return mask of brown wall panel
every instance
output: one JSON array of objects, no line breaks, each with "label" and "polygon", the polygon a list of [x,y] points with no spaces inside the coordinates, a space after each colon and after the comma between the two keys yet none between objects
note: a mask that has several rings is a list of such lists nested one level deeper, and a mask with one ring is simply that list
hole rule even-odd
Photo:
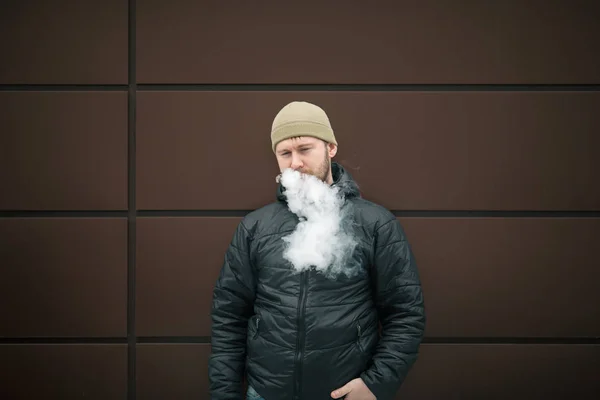
[{"label": "brown wall panel", "polygon": [[139,92],[137,100],[136,174],[137,194],[137,209],[251,209],[260,207],[263,202],[275,200],[275,177],[279,172],[274,155],[270,148],[270,126],[276,111],[285,95],[256,93],[180,92]]},{"label": "brown wall panel", "polygon": [[112,344],[61,344],[53,345],[37,344],[31,345],[17,344],[15,345],[0,345],[0,398],[13,400],[48,399],[88,399],[93,400],[118,399],[127,400],[127,346]]},{"label": "brown wall panel", "polygon": [[102,336],[126,336],[127,276],[127,230],[126,219],[105,218],[101,219],[89,218],[68,219],[58,218],[47,219],[39,218],[0,219],[0,264],[2,268],[2,278],[0,282],[0,337],[73,336],[97,337]]},{"label": "brown wall panel", "polygon": [[137,207],[142,209],[253,209],[275,198],[275,176],[278,172],[275,157],[270,148],[270,128],[275,115],[286,102],[299,99],[316,102],[328,112],[340,146],[336,159],[346,166],[359,183],[364,196],[392,209],[568,210],[600,210],[600,155],[600,92],[253,92],[141,92],[138,96],[137,117]]},{"label": "brown wall panel", "polygon": [[[600,393],[600,382],[597,378],[600,373],[600,345],[486,345],[424,344],[421,348],[421,355],[396,398],[405,400],[418,399],[530,399],[534,398],[555,399],[596,399]],[[145,344],[137,346],[137,390],[139,399],[186,398],[208,399],[207,365],[210,349],[209,344]]]},{"label": "brown wall panel", "polygon": [[214,285],[224,260],[224,255],[240,218],[223,218],[138,218],[137,223],[136,309],[136,335],[141,336],[188,336],[193,335],[210,336],[210,310]]},{"label": "brown wall panel", "polygon": [[548,2],[537,0],[516,0],[497,2],[388,1],[369,6],[359,1],[345,2],[342,8],[336,0],[303,2],[296,4],[273,1],[257,5],[252,2],[241,2],[232,7],[226,2],[208,4],[187,0],[178,0],[168,7],[160,0],[146,1],[137,3],[137,79],[143,83],[580,83],[600,82],[600,55],[594,49],[600,47],[600,33],[597,21],[600,17],[600,7],[596,1]]},{"label": "brown wall panel", "polygon": [[[600,324],[597,316],[600,297],[597,287],[600,277],[593,244],[600,235],[600,219],[593,219],[401,218],[414,249],[422,276],[428,316],[426,336],[445,337],[560,337],[600,335]],[[223,255],[240,218],[142,218],[138,221],[137,312],[137,334],[143,336],[186,335],[210,335],[210,307],[214,282],[222,265]],[[569,279],[564,278],[567,265]]]},{"label": "brown wall panel", "polygon": [[0,209],[21,210],[122,210],[127,208],[127,93],[111,92],[0,92],[0,184],[2,191],[0,198]]},{"label": "brown wall panel", "polygon": [[596,249],[600,231],[600,219],[492,218],[447,219],[429,218],[401,218],[419,264],[424,290],[428,320],[426,335],[441,337],[467,336],[494,337],[559,337],[600,336],[600,292],[598,288],[600,272]]},{"label": "brown wall panel", "polygon": [[2,11],[0,15],[0,50],[3,60],[0,66],[0,84],[127,84],[128,18],[128,2],[123,0],[84,1],[72,0],[48,1],[44,0],[11,0],[2,2]]},{"label": "brown wall panel", "polygon": [[137,394],[137,400],[160,399],[209,399],[208,378],[208,358],[210,354],[210,345],[206,344],[138,344],[136,350],[137,368],[136,366]]},{"label": "brown wall panel", "polygon": [[458,399],[462,400],[497,399],[525,400],[536,399],[558,400],[569,399],[594,400],[600,398],[600,345],[512,345],[426,344],[421,347],[420,357],[397,396],[397,400]]}]

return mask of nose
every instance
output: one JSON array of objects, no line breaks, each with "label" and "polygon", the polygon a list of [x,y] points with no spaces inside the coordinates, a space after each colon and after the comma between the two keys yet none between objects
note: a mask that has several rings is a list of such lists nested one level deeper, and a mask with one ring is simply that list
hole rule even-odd
[{"label": "nose", "polygon": [[301,161],[299,156],[295,155],[292,155],[292,160],[291,165],[290,167],[295,170],[296,170],[300,169],[303,165],[302,161]]}]

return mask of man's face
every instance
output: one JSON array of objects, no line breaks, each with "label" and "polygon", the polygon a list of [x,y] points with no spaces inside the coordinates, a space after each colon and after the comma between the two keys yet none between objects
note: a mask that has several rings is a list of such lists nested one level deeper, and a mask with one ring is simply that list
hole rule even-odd
[{"label": "man's face", "polygon": [[276,156],[279,166],[281,172],[287,168],[291,168],[302,173],[313,175],[330,184],[332,183],[330,159],[337,153],[337,147],[333,144],[325,144],[322,140],[311,137],[299,137],[284,140],[277,144],[275,151]]}]

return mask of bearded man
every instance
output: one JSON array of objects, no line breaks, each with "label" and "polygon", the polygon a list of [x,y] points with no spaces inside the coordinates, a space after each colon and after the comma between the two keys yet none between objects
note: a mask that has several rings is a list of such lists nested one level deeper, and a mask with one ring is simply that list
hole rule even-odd
[{"label": "bearded man", "polygon": [[237,227],[224,258],[224,262],[213,292],[211,354],[209,361],[210,395],[213,400],[240,399],[244,397],[243,388],[247,381],[246,400],[320,400],[345,398],[349,400],[393,400],[417,358],[426,323],[422,288],[414,256],[402,226],[389,210],[362,197],[353,178],[340,164],[332,161],[339,148],[329,119],[322,107],[303,101],[294,101],[283,107],[276,115],[271,128],[271,144],[280,170],[276,198],[273,202],[247,214]]}]

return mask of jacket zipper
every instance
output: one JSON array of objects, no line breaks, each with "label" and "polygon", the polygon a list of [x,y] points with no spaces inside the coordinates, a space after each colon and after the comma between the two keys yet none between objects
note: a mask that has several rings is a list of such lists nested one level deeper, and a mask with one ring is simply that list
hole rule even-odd
[{"label": "jacket zipper", "polygon": [[297,322],[298,329],[295,360],[296,368],[295,390],[294,391],[296,399],[301,399],[301,394],[302,370],[302,365],[304,341],[305,332],[304,327],[304,319],[306,300],[306,294],[308,283],[308,271],[303,271],[300,284],[300,295],[298,303]]}]

